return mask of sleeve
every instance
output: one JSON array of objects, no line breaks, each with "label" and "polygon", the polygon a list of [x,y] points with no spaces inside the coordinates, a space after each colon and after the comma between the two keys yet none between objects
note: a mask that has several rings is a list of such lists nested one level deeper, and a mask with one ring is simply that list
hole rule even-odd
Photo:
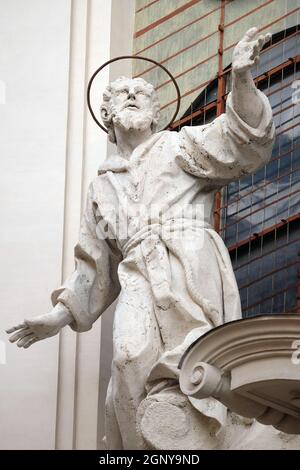
[{"label": "sleeve", "polygon": [[86,208],[82,218],[79,239],[74,251],[75,259],[75,270],[62,286],[53,292],[51,298],[53,306],[60,302],[66,306],[73,316],[74,320],[70,325],[72,329],[78,332],[83,332],[91,329],[92,325],[117,297],[120,291],[120,287],[117,273],[118,265],[122,258],[121,254],[113,240],[108,240],[101,228],[101,224],[96,223],[95,207],[97,207],[93,197],[93,183],[89,188]]},{"label": "sleeve", "polygon": [[258,90],[260,96],[263,103],[263,111],[259,125],[255,129],[241,119],[233,107],[231,93],[227,97],[226,112],[218,117],[212,122],[204,126],[184,127],[179,133],[179,151],[176,157],[176,161],[185,171],[206,181],[217,188],[225,185],[234,180],[246,175],[253,173],[266,164],[270,160],[275,134],[275,129],[272,116],[272,110],[268,99],[262,92]]}]

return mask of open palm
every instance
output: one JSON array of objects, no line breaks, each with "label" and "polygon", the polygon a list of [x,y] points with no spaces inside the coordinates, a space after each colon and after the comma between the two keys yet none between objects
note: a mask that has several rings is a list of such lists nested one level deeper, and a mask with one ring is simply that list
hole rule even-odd
[{"label": "open palm", "polygon": [[255,64],[259,61],[260,52],[264,45],[270,40],[271,36],[269,33],[265,34],[258,34],[258,28],[254,27],[248,30],[243,37],[238,43],[234,49],[233,54],[232,67],[234,71],[238,72],[242,72],[251,68]]},{"label": "open palm", "polygon": [[24,322],[5,331],[8,333],[13,335],[8,340],[13,343],[16,342],[18,347],[28,348],[33,344],[38,341],[55,335],[59,332],[62,326],[55,315],[54,316],[51,312],[46,314],[42,315],[30,320],[24,320]]}]

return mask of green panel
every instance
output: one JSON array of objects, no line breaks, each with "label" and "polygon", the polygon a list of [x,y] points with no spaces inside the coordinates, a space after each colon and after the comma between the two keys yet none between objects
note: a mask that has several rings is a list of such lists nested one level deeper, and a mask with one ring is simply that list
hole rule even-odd
[{"label": "green panel", "polygon": [[[216,8],[216,1],[210,0],[205,0],[191,7],[179,14],[163,23],[134,40],[134,51],[135,53],[150,45],[182,27],[194,20],[202,16]],[[184,36],[189,33],[189,28],[187,28],[172,37],[173,47],[173,51],[179,49],[184,39]],[[193,28],[194,34],[197,30],[197,24],[199,29],[199,34],[206,30],[209,23],[208,18],[204,21],[196,23],[196,30]],[[144,53],[150,56],[151,52],[150,48]],[[164,42],[162,42],[160,47],[164,48]],[[160,3],[160,1],[152,6],[154,7]],[[144,15],[147,15],[147,10],[144,11]]]},{"label": "green panel", "polygon": [[[237,42],[250,27],[255,26],[261,27],[267,25],[271,23],[279,17],[287,13],[285,6],[285,2],[281,0],[276,0],[270,4],[251,14],[242,19],[230,26],[225,28],[225,32],[224,45],[225,48],[233,43]],[[262,32],[265,33],[269,31],[273,33],[276,28],[276,24],[272,27],[267,28]],[[226,9],[226,23],[231,21],[230,14]],[[238,15],[234,14],[234,17],[238,17],[242,15],[242,12]],[[249,10],[253,10],[252,3],[251,2]],[[230,6],[230,12],[233,8],[229,3],[228,10]],[[238,5],[243,2],[237,1]],[[234,11],[236,13],[235,8]]]},{"label": "green panel", "polygon": [[[225,48],[237,42],[250,27],[257,26],[260,28],[276,21],[273,25],[263,30],[263,33],[269,32],[274,34],[297,24],[299,24],[299,12],[291,14],[284,19],[277,21],[275,20],[300,6],[300,0],[289,0],[285,1],[281,0],[275,0],[274,2],[249,15],[241,20],[225,29],[224,46]],[[242,0],[236,0],[227,5],[225,11],[225,25],[249,11],[253,10],[258,5],[262,5],[265,1],[255,1],[248,3],[248,8],[245,8],[245,2]],[[233,47],[232,48],[224,52],[223,63],[224,68],[230,64],[232,60]]]},{"label": "green panel", "polygon": [[[225,8],[225,24],[226,24],[237,19],[243,15],[267,2],[269,0],[253,0],[249,1],[241,0],[237,0],[228,3]],[[285,1],[279,0],[275,0],[271,5],[278,3],[285,4]],[[247,21],[251,22],[251,18],[248,16],[249,20]]]},{"label": "green panel", "polygon": [[153,0],[135,0],[135,11],[136,11],[142,7],[150,3]]},{"label": "green panel", "polygon": [[[217,33],[209,38],[183,52],[171,59],[167,60],[164,64],[173,75],[176,76],[182,73],[191,67],[201,62],[206,61],[206,59],[212,55],[217,53],[218,43],[219,39]],[[155,85],[161,83],[158,79],[158,68],[142,75],[146,80],[152,79]],[[153,54],[150,56],[159,62],[166,57],[165,56],[162,50],[157,54]],[[143,68],[147,68],[150,66],[145,62],[139,61],[143,63]],[[186,86],[182,91],[186,91]],[[206,80],[204,76],[202,81]]]},{"label": "green panel", "polygon": [[[162,63],[169,68],[172,73],[176,74],[182,72],[182,56],[187,56],[186,62],[188,62],[186,68],[188,68],[195,62],[196,63],[217,51],[213,51],[211,44],[216,46],[218,39],[217,27],[219,22],[219,12],[216,12],[211,15],[208,27],[205,19],[191,26],[181,33],[176,34],[147,50],[143,55],[153,58],[158,61],[161,62],[167,58],[179,52],[173,59],[168,60]],[[149,65],[145,62],[140,61],[140,63],[136,63],[135,72],[140,73],[149,68]],[[183,49],[187,48],[194,43],[200,41],[202,41],[185,51],[181,52]],[[207,39],[204,38],[211,33],[215,34],[211,37]]]},{"label": "green panel", "polygon": [[[206,79],[206,76],[203,76],[203,66],[199,66],[192,71],[186,76],[179,78],[177,82],[183,96],[184,93],[182,91],[188,85],[187,89],[190,90],[200,85],[204,80],[200,80],[202,78]],[[172,84],[168,84],[158,92],[161,106],[163,106],[176,98],[176,94],[174,86]],[[205,88],[201,88],[190,94],[185,97],[182,97],[180,110],[178,116],[179,117],[187,110],[190,105],[203,90]],[[210,61],[206,65],[206,75],[212,76],[216,77],[216,72],[218,65],[218,57],[216,57]],[[166,122],[170,117],[174,111],[176,105],[172,104],[163,110],[162,115],[162,122]]]},{"label": "green panel", "polygon": [[[191,90],[198,87],[204,82],[215,78],[218,70],[218,56],[219,38],[218,25],[220,21],[220,9],[205,18],[163,40],[158,44],[151,47],[141,54],[163,63],[175,77],[182,75],[177,79],[182,95]],[[224,42],[225,48],[239,40],[247,29],[255,25],[261,27],[274,21],[279,17],[300,6],[300,0],[275,0],[267,6],[263,6],[266,0],[235,0],[226,4],[225,13],[225,25],[247,13],[259,6],[262,6],[259,10],[248,15],[231,26],[225,27]],[[203,0],[197,4],[163,23],[134,40],[134,51],[136,52],[175,31],[220,6],[221,2],[216,0]],[[139,28],[152,22],[170,12],[170,4],[174,10],[186,2],[161,0],[136,15]],[[269,27],[264,32],[270,31],[272,34],[299,23],[299,12],[293,14]],[[156,87],[169,79],[162,70],[156,68],[142,76]],[[168,84],[158,90],[160,100],[162,106],[176,98],[175,91],[173,84]],[[197,90],[183,97],[179,116],[183,114],[193,101],[200,93],[201,89]],[[172,104],[162,111],[162,117],[161,126],[167,122],[175,109],[176,104]],[[150,64],[140,61],[134,61],[133,68],[135,75],[149,68]],[[223,62],[224,68],[231,63],[233,48],[224,51]],[[195,42],[214,32],[211,37],[189,47]],[[144,0],[140,0],[136,5],[145,5]],[[181,74],[189,68],[193,68],[188,73]],[[173,54],[178,54],[170,59],[166,59]],[[181,53],[183,48],[189,48]],[[215,56],[206,61],[211,55]],[[197,65],[201,61],[205,62]]]},{"label": "green panel", "polygon": [[150,24],[167,15],[171,13],[178,8],[187,3],[187,0],[159,0],[159,1],[150,6],[146,9],[141,11],[136,14],[135,23],[135,30],[137,31],[146,27]]}]

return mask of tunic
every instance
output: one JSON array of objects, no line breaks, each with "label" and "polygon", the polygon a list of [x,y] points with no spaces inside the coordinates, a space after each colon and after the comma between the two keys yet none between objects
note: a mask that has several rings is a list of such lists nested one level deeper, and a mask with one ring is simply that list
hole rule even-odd
[{"label": "tunic", "polygon": [[[184,127],[178,132],[164,131],[156,133],[134,150],[129,161],[117,155],[107,159],[99,169],[98,177],[90,184],[85,211],[82,220],[79,242],[75,248],[76,269],[63,285],[52,294],[53,305],[61,301],[71,312],[74,320],[70,326],[77,332],[87,331],[112,302],[119,296],[114,319],[112,376],[107,397],[106,435],[109,448],[133,449],[137,447],[136,432],[136,414],[140,403],[147,395],[165,389],[171,384],[178,383],[178,362],[189,345],[208,330],[225,322],[240,318],[241,310],[239,294],[228,251],[221,238],[212,228],[214,195],[223,186],[236,179],[254,172],[267,163],[270,158],[274,137],[274,127],[269,100],[259,91],[263,106],[263,113],[258,128],[252,128],[239,117],[232,104],[231,93],[227,100],[226,112],[210,123],[202,126]],[[205,400],[194,400],[193,404],[200,412],[222,425],[225,418],[225,407],[212,398]]]}]

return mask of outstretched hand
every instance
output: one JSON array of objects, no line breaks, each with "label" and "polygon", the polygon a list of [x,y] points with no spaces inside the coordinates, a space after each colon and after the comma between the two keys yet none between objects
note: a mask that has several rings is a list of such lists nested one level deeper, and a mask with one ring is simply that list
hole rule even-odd
[{"label": "outstretched hand", "polygon": [[18,347],[22,347],[26,349],[36,342],[55,335],[60,331],[60,329],[71,322],[73,318],[68,309],[62,305],[57,305],[52,311],[52,312],[41,315],[30,320],[26,320],[22,323],[7,330],[5,332],[12,335],[9,339],[10,342],[15,343],[16,341]]},{"label": "outstretched hand", "polygon": [[241,73],[251,69],[251,67],[258,63],[260,58],[260,53],[264,45],[272,38],[270,33],[258,35],[258,28],[254,27],[249,29],[235,47],[233,53],[232,70],[237,73]]}]

